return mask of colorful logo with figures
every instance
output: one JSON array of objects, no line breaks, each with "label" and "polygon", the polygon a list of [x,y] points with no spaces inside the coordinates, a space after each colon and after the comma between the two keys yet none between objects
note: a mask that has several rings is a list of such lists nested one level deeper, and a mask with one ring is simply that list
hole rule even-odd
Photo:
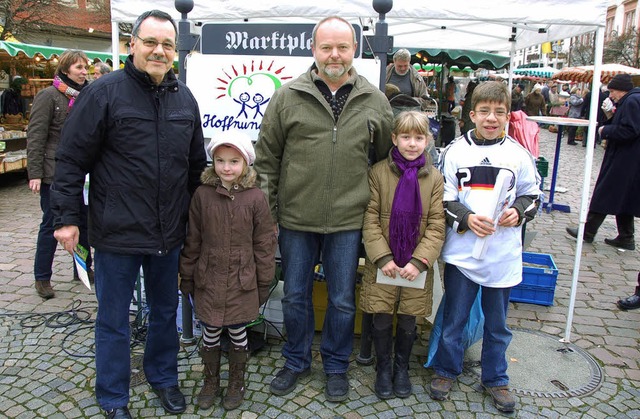
[{"label": "colorful logo with figures", "polygon": [[219,74],[215,79],[214,101],[216,112],[204,113],[203,118],[203,128],[212,128],[224,131],[231,129],[248,130],[259,130],[264,112],[274,92],[293,77],[285,74],[286,65],[277,63],[275,58],[267,60],[252,60],[248,63],[232,63],[221,68]]}]

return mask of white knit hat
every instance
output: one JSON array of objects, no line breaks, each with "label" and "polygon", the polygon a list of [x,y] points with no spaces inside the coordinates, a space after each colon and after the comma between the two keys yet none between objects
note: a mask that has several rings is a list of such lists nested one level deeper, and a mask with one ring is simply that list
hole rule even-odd
[{"label": "white knit hat", "polygon": [[255,160],[255,151],[250,137],[244,133],[239,131],[228,131],[211,140],[207,147],[207,151],[212,160],[215,152],[215,151],[219,146],[224,145],[230,146],[236,149],[243,157],[247,163],[247,165],[252,165]]}]

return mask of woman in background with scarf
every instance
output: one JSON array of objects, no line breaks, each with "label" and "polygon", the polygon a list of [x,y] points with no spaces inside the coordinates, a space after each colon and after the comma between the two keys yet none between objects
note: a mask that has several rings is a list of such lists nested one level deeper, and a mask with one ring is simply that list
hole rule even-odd
[{"label": "woman in background with scarf", "polygon": [[[76,50],[67,50],[59,58],[59,64],[54,77],[53,85],[39,92],[34,99],[27,129],[27,149],[29,188],[35,194],[40,194],[40,204],[43,214],[38,235],[34,265],[35,288],[39,296],[45,299],[53,298],[55,294],[51,285],[52,268],[57,242],[54,237],[53,216],[49,203],[50,189],[55,169],[55,156],[63,125],[79,93],[87,84],[88,58],[84,52]],[[84,216],[80,226],[80,244],[89,251],[86,220],[87,208],[84,202],[78,202]],[[91,269],[91,257],[90,252],[87,258],[87,270],[91,279],[93,275]],[[74,280],[79,278],[74,263]]]},{"label": "woman in background with scarf", "polygon": [[[368,259],[360,296],[360,305],[364,312],[373,314],[372,334],[376,355],[376,377],[374,391],[381,400],[393,397],[407,398],[412,392],[408,371],[409,358],[416,335],[416,316],[426,317],[430,315],[433,289],[433,266],[437,261],[445,236],[445,218],[443,204],[443,177],[433,165],[429,154],[424,151],[431,138],[428,117],[423,113],[417,111],[401,112],[396,118],[392,135],[393,146],[387,159],[379,162],[372,167],[369,175],[371,198],[364,218],[363,239]],[[415,281],[420,273],[428,273],[423,288],[413,288],[377,283],[378,270],[387,277]],[[392,368],[393,320],[394,312],[397,316],[395,339],[395,357]]]}]

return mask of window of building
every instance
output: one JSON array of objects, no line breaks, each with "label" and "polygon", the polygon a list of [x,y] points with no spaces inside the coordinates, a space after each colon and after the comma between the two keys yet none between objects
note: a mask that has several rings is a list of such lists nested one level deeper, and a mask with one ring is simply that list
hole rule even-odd
[{"label": "window of building", "polygon": [[625,32],[630,31],[636,28],[636,16],[637,0],[631,0],[633,1],[628,1],[624,3],[624,14],[623,25],[622,30]]},{"label": "window of building", "polygon": [[58,4],[70,7],[74,7],[77,8],[78,6],[78,0],[58,0]]}]

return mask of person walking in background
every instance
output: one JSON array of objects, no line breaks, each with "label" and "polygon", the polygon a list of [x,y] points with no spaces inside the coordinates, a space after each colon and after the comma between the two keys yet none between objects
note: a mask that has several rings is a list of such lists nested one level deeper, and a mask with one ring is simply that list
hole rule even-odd
[{"label": "person walking in background", "polygon": [[415,98],[420,102],[423,109],[429,97],[426,84],[424,80],[417,70],[412,67],[410,62],[411,58],[410,52],[405,49],[399,49],[393,56],[393,63],[389,64],[386,69],[386,84],[391,84],[397,86],[402,93]]},{"label": "person walking in background", "polygon": [[267,195],[272,215],[279,225],[279,241],[284,279],[284,297],[282,301],[287,340],[282,350],[286,362],[270,384],[271,393],[283,396],[293,391],[299,378],[309,374],[312,360],[311,347],[315,329],[312,296],[314,268],[321,259],[327,284],[328,302],[320,347],[324,371],[327,377],[325,395],[328,401],[343,401],[348,398],[349,388],[347,373],[353,345],[356,273],[364,214],[370,197],[367,173],[370,147],[375,150],[375,161],[385,157],[391,147],[392,110],[384,94],[352,68],[356,46],[355,31],[350,23],[336,15],[321,20],[312,32],[312,50],[315,62],[307,72],[275,91],[265,112],[256,146],[255,168],[262,188]]},{"label": "person walking in background", "polygon": [[448,106],[447,108],[447,112],[450,113],[456,105],[456,100],[457,86],[454,80],[454,76],[449,76],[448,81],[445,85],[445,97],[447,101]]},{"label": "person walking in background", "polygon": [[[568,118],[580,118],[581,116],[584,100],[581,96],[581,91],[576,85],[571,89],[571,93],[568,101],[569,103],[569,107]],[[577,126],[569,126],[568,129],[568,140],[567,144],[572,145],[577,145],[577,142],[575,140],[577,130]]]},{"label": "person walking in background", "polygon": [[111,68],[105,63],[101,62],[98,62],[94,64],[94,80],[96,80],[112,71]]},{"label": "person walking in background", "polygon": [[226,328],[231,342],[229,353],[229,383],[222,404],[226,410],[238,408],[243,401],[245,390],[244,375],[249,354],[247,324],[258,318],[260,306],[266,302],[275,271],[276,234],[268,203],[263,192],[255,186],[256,172],[251,166],[256,158],[250,138],[242,132],[225,132],[210,142],[207,150],[213,161],[213,167],[206,168],[201,177],[202,185],[196,191],[191,202],[187,235],[180,259],[181,289],[183,297],[194,301],[196,315],[203,327],[203,342],[200,353],[204,366],[205,382],[197,397],[198,406],[203,409],[209,409],[220,392],[221,332]]},{"label": "person walking in background", "polygon": [[[388,399],[394,396],[404,398],[411,394],[412,388],[408,372],[410,355],[416,336],[416,316],[427,317],[431,314],[431,303],[433,291],[433,266],[437,261],[444,239],[445,222],[442,202],[443,180],[425,149],[431,137],[428,118],[420,111],[401,112],[396,118],[392,135],[393,147],[387,159],[374,165],[369,174],[371,197],[364,219],[363,239],[367,255],[367,267],[360,294],[360,306],[364,312],[373,313],[372,335],[376,353],[376,368],[375,393],[381,399]],[[398,277],[413,281],[422,273],[428,274],[423,288],[412,288],[376,283],[378,269],[388,277]],[[395,335],[395,357],[392,366],[393,328],[394,312],[397,320]]]},{"label": "person walking in background", "polygon": [[99,79],[85,88],[66,122],[56,157],[56,170],[51,193],[51,203],[54,214],[55,238],[71,253],[78,242],[79,213],[76,202],[81,198],[85,173],[91,172],[90,203],[90,243],[95,249],[95,284],[98,309],[95,325],[96,398],[108,418],[129,418],[128,402],[131,371],[130,352],[130,304],[141,267],[144,273],[144,286],[149,313],[143,365],[145,376],[166,412],[177,415],[186,409],[185,399],[178,386],[177,356],[179,347],[176,319],[178,303],[178,268],[179,254],[185,238],[190,196],[200,184],[200,175],[207,164],[200,115],[195,98],[184,83],[178,81],[172,69],[176,48],[177,27],[170,14],[153,9],[140,15],[133,26],[130,42],[130,53],[123,70]]},{"label": "person walking in background", "polygon": [[[481,287],[482,308],[485,318],[481,361],[483,386],[492,398],[497,409],[503,412],[515,411],[515,400],[509,392],[506,353],[512,335],[506,323],[511,288],[522,281],[522,240],[521,227],[524,221],[534,219],[539,203],[539,178],[533,156],[513,139],[505,135],[505,127],[510,118],[510,97],[506,85],[500,82],[485,82],[474,89],[471,116],[477,128],[454,140],[444,151],[440,161],[441,170],[444,176],[444,202],[447,226],[446,237],[441,257],[445,261],[444,282],[445,293],[442,332],[433,363],[435,375],[430,385],[430,397],[436,400],[446,400],[454,381],[462,372],[464,350],[462,342],[463,329],[469,318],[471,308]],[[501,186],[507,185],[502,212],[489,216],[479,213],[495,193],[492,188]],[[487,237],[485,254],[473,252],[478,239]]]},{"label": "person walking in background", "polygon": [[546,115],[552,116],[551,109],[556,106],[560,106],[561,105],[560,98],[557,85],[558,84],[554,83],[550,86],[548,94],[549,99],[547,103]]},{"label": "person walking in background", "polygon": [[[84,52],[75,50],[67,50],[60,57],[53,84],[37,94],[33,102],[27,133],[27,150],[29,187],[32,192],[40,195],[40,204],[43,214],[39,230],[34,261],[35,289],[39,296],[46,299],[54,298],[55,293],[51,284],[53,262],[57,244],[54,234],[54,217],[50,203],[50,191],[55,169],[55,156],[60,140],[61,131],[68,114],[71,110],[80,91],[87,85],[88,59]],[[87,207],[81,195],[76,203],[80,233],[79,242],[85,249],[89,250],[87,230]],[[86,262],[87,269],[90,279],[93,280],[91,251],[89,251]],[[74,280],[80,280],[74,262],[73,266]]]},{"label": "person walking in background", "polygon": [[475,128],[475,125],[471,119],[469,114],[471,110],[472,98],[473,90],[479,85],[474,81],[470,81],[467,86],[464,102],[461,113],[461,119],[459,123],[461,134],[463,136],[466,132]]},{"label": "person walking in background", "polygon": [[[634,86],[630,76],[626,74],[618,74],[608,83],[609,97],[616,105],[612,118],[608,120],[598,129],[601,139],[608,141],[598,177],[596,181],[585,224],[583,241],[592,243],[599,228],[608,214],[615,215],[618,233],[616,238],[604,240],[606,244],[628,250],[635,250],[634,229],[634,217],[640,217],[640,163],[640,117],[640,88]],[[578,227],[567,227],[566,232],[576,239],[578,235]]]},{"label": "person walking in background", "polygon": [[[602,106],[605,99],[609,96],[609,92],[607,91],[605,86],[602,86],[599,92],[597,107],[597,120],[595,140],[595,144],[600,144],[600,136],[597,128],[603,125],[608,118]],[[591,109],[591,91],[587,89],[584,99],[581,116],[582,119],[590,119]],[[585,127],[584,138],[582,144],[583,148],[587,146],[588,127]]]},{"label": "person walking in background", "polygon": [[536,85],[533,90],[525,97],[524,102],[524,112],[529,116],[538,116],[545,115],[546,109],[546,102],[541,92],[542,86]]},{"label": "person walking in background", "polygon": [[523,93],[525,88],[523,84],[518,84],[513,87],[511,94],[511,111],[513,112],[517,111],[522,110],[524,103],[524,95]]}]

